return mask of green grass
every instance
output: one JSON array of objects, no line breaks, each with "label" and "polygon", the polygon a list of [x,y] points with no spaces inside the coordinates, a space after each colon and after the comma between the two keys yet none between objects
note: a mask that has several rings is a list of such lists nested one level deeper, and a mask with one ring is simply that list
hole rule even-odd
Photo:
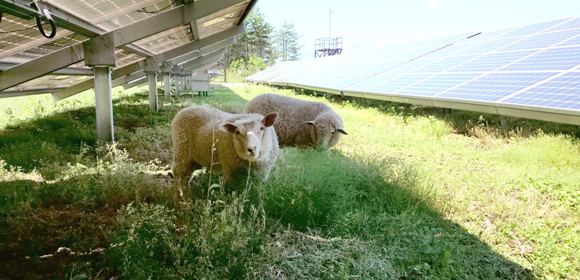
[{"label": "green grass", "polygon": [[[47,96],[18,97],[0,104],[0,279],[159,279],[163,278],[214,279],[580,279],[580,150],[579,127],[519,119],[499,128],[500,120],[495,116],[387,103],[367,106],[356,100],[329,102],[323,98],[260,86],[242,85],[217,89],[207,97],[184,97],[164,102],[159,112],[150,112],[143,88],[114,93],[115,143],[96,147],[94,100],[88,92],[56,104]],[[342,116],[348,133],[332,151],[284,149],[268,180],[260,189],[250,185],[236,193],[224,191],[219,177],[206,171],[194,183],[206,189],[204,199],[195,199],[188,188],[182,197],[167,174],[171,163],[170,121],[178,110],[190,104],[207,104],[231,112],[240,112],[248,99],[264,92],[274,92],[298,98],[326,102]]]}]

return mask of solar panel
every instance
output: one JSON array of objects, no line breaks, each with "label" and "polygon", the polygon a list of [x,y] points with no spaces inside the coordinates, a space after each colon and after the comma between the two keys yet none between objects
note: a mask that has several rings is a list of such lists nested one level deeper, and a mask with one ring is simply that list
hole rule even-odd
[{"label": "solar panel", "polygon": [[432,63],[423,66],[411,72],[423,73],[428,72],[442,72],[452,68],[459,64],[464,63],[475,58],[475,56],[452,56],[443,58]]},{"label": "solar panel", "polygon": [[580,47],[563,47],[559,48],[546,49],[540,52],[508,66],[501,70],[510,71],[536,71],[541,70],[545,71],[550,70],[556,71],[567,70],[580,65]]},{"label": "solar panel", "polygon": [[479,74],[472,73],[450,74],[442,73],[444,74],[435,75],[420,81],[414,84],[404,88],[402,88],[394,92],[394,94],[406,95],[411,96],[433,96],[455,85],[460,84],[467,81],[472,79],[478,76]]},{"label": "solar panel", "polygon": [[437,95],[437,97],[468,100],[487,101],[496,101],[507,95],[542,81],[551,76],[555,75],[555,73],[514,73],[504,72],[502,73],[492,73],[482,76],[464,84]]},{"label": "solar panel", "polygon": [[569,20],[556,26],[549,29],[550,31],[563,30],[576,28],[580,28],[580,17],[578,17]]},{"label": "solar panel", "polygon": [[477,57],[465,63],[452,68],[448,71],[459,72],[482,72],[491,71],[512,62],[525,57],[535,52],[533,51],[516,51],[514,52],[510,52],[492,53],[485,55]]},{"label": "solar panel", "polygon": [[498,51],[523,50],[530,49],[537,49],[546,48],[557,44],[574,36],[578,34],[578,30],[567,30],[563,31],[559,31],[544,33],[539,33],[523,39],[514,43],[499,49]]},{"label": "solar panel", "polygon": [[[9,14],[12,10],[6,10],[2,19],[0,45],[0,63],[17,63],[16,68],[21,64],[48,56],[55,52],[62,51],[98,35],[134,24],[141,20],[159,16],[174,9],[181,8],[185,5],[193,5],[193,2],[166,0],[102,0],[88,1],[66,0],[44,0],[45,5],[49,6],[54,18],[60,19],[55,39],[47,39],[39,33],[34,19],[19,13]],[[141,61],[150,56],[158,55],[220,32],[236,27],[245,11],[252,7],[248,1],[231,1],[231,3],[214,3],[214,8],[201,11],[210,6],[210,2],[195,3],[199,16],[195,20],[199,34],[195,36],[190,25],[192,21],[182,23],[159,33],[154,32],[148,33],[142,30],[157,30],[149,26],[137,27],[133,29],[136,33],[151,34],[150,36],[117,48],[115,54],[116,69]],[[24,91],[43,87],[49,89],[55,87],[51,81],[29,74],[25,81],[7,83],[4,89],[8,91],[15,88]],[[3,5],[28,6],[27,1],[4,1]],[[66,68],[86,68],[82,62],[76,63]],[[5,68],[3,74],[17,70]],[[71,82],[83,80],[70,78],[66,80]],[[59,83],[59,85],[69,85],[75,83]],[[0,81],[12,81],[12,79],[5,78]],[[27,11],[28,7],[21,7],[22,11]],[[74,75],[85,75],[86,71],[78,74]],[[67,79],[62,75],[61,80]],[[194,14],[187,14],[188,18]]]},{"label": "solar panel", "polygon": [[[328,78],[325,79],[320,85],[325,88],[334,89],[340,89],[359,81],[365,77],[364,75],[354,74],[346,74],[342,75],[339,75]],[[316,85],[312,83],[308,84],[311,86],[315,86]]]},{"label": "solar panel", "polygon": [[[405,75],[393,77],[387,76],[388,79],[382,81],[374,86],[369,88],[368,91],[372,92],[381,93],[392,93],[401,88],[405,87],[422,80],[430,76],[426,74],[417,74],[415,75]],[[379,76],[369,79],[371,80],[375,79],[380,80],[386,78],[383,76]],[[358,85],[350,88],[352,90],[359,90]]]},{"label": "solar panel", "polygon": [[[569,39],[569,40],[564,41],[557,45],[558,46],[571,46],[580,45],[580,35],[578,35],[574,37]],[[574,30],[576,33],[576,34],[580,33],[580,30],[576,30],[578,29]]]},{"label": "solar panel", "polygon": [[567,21],[571,19],[560,19],[558,20],[557,20],[546,22],[539,23],[523,26],[514,30],[510,32],[508,32],[498,37],[508,37],[526,35],[537,33],[544,30],[551,28],[559,24]]},{"label": "solar panel", "polygon": [[477,54],[481,54],[491,52],[501,48],[509,44],[512,44],[526,37],[509,37],[507,38],[503,38],[488,40],[481,43],[465,49],[456,53],[458,55]]},{"label": "solar panel", "polygon": [[501,101],[502,103],[553,108],[566,109],[580,110],[580,72],[569,72],[515,95]]},{"label": "solar panel", "polygon": [[[563,19],[489,32],[474,36],[463,34],[400,44],[381,49],[366,48],[355,56],[336,59],[331,63],[321,63],[325,58],[302,64],[303,76],[295,81],[312,87],[329,88],[347,95],[359,96],[367,94],[376,98],[381,95],[404,98],[396,100],[439,106],[448,105],[463,109],[506,113],[511,115],[545,119],[555,116],[554,109],[565,117],[554,117],[561,121],[580,124],[580,66],[580,17]],[[540,110],[543,114],[533,114],[533,110]],[[534,106],[529,110],[520,110],[527,106]]]},{"label": "solar panel", "polygon": [[438,61],[438,59],[434,59],[425,57],[427,58],[422,59],[418,59],[408,62],[402,64],[388,71],[388,72],[392,74],[401,73],[414,72],[418,69],[422,69],[422,68],[432,64],[437,61]]}]

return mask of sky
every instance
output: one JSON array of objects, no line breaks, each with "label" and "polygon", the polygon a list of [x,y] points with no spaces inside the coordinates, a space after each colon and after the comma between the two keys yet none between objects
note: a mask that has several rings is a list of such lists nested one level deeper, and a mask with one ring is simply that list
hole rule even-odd
[{"label": "sky", "polygon": [[343,37],[343,54],[363,44],[396,43],[469,32],[483,32],[558,19],[580,16],[580,0],[410,0],[360,0],[356,1],[334,0],[294,0],[290,1],[274,0],[259,0],[256,7],[265,15],[266,21],[277,27],[285,21],[294,22],[296,32],[301,35],[301,59],[314,58],[314,39],[329,36],[329,13],[330,15],[330,37]]}]

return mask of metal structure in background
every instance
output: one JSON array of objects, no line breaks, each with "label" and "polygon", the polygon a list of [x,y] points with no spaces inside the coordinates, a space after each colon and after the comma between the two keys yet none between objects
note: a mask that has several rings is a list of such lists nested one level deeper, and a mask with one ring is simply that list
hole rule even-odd
[{"label": "metal structure in background", "polygon": [[580,125],[580,17],[575,17],[488,32],[475,32],[384,46],[370,45],[362,47],[359,51],[341,55],[300,61],[285,62],[248,77],[247,81],[307,89],[331,94],[470,111]]},{"label": "metal structure in background", "polygon": [[342,53],[342,37],[330,38],[320,38],[315,40],[315,58],[322,57],[338,55]]},{"label": "metal structure in background", "polygon": [[[192,90],[194,82],[200,80],[198,72],[209,68],[222,57],[226,47],[236,42],[234,37],[245,31],[243,23],[258,0],[100,0],[88,1],[66,0],[0,0],[0,13],[2,17],[0,24],[0,98],[46,93],[51,93],[56,101],[64,99],[94,87],[96,100],[97,134],[99,142],[114,141],[113,110],[111,96],[111,87],[118,86],[130,87],[144,83],[149,83],[150,110],[158,110],[157,82],[164,82],[165,98],[170,98],[173,84],[176,94],[187,89]],[[204,78],[207,82],[204,91],[209,88],[209,80]]]}]

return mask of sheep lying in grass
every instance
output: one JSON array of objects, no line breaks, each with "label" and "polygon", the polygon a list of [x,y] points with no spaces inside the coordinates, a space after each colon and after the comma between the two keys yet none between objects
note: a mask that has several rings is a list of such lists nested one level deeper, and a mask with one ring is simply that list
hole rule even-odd
[{"label": "sheep lying in grass", "polygon": [[342,120],[339,115],[332,110],[329,106],[323,103],[300,100],[284,96],[267,93],[260,95],[249,101],[244,109],[244,113],[254,113],[277,112],[279,116],[275,125],[276,135],[277,133],[280,147],[295,146],[302,148],[313,147],[319,147],[325,149],[333,148],[339,141],[342,134],[348,135],[344,129]]},{"label": "sheep lying in grass", "polygon": [[279,148],[276,134],[273,125],[277,117],[277,113],[269,113],[264,116],[259,114],[230,114],[208,106],[190,106],[178,112],[172,122],[173,155],[174,159],[172,170],[176,183],[184,186],[194,170],[204,167],[217,171],[222,171],[226,182],[231,188],[235,189],[245,184],[248,174],[248,168],[250,168],[250,178],[254,182],[261,182],[267,179],[270,171],[278,156]]}]

